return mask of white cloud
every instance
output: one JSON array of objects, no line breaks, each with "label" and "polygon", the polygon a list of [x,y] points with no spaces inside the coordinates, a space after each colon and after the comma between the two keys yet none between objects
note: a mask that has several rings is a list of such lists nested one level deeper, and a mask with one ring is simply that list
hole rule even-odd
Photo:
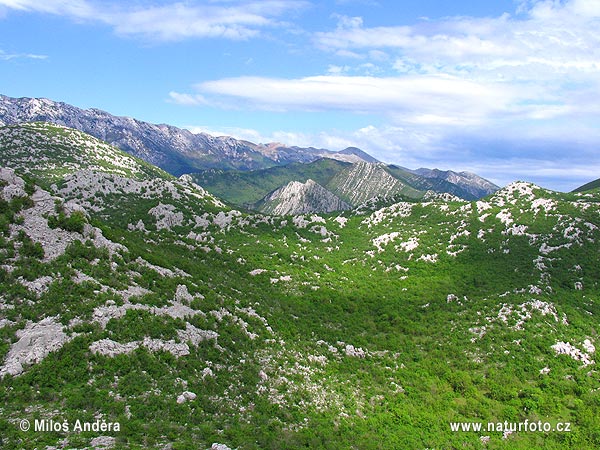
[{"label": "white cloud", "polygon": [[[318,46],[348,60],[348,65],[330,65],[327,75],[296,78],[237,77],[197,83],[194,95],[201,95],[209,102],[219,101],[221,106],[289,112],[300,111],[337,111],[356,113],[377,124],[386,119],[387,124],[364,127],[353,132],[326,131],[307,135],[288,133],[289,141],[299,145],[343,147],[353,145],[363,148],[381,159],[411,167],[435,165],[456,168],[473,168],[502,184],[522,177],[543,183],[553,176],[559,189],[566,189],[568,181],[560,181],[559,170],[572,180],[589,181],[600,168],[600,157],[596,156],[600,135],[600,16],[600,0],[524,1],[518,14],[487,18],[454,17],[423,21],[411,26],[368,27],[362,18],[337,16],[338,26],[334,31],[316,33],[313,40]],[[381,75],[385,63],[388,71],[385,76]],[[370,71],[370,76],[355,76]]]},{"label": "white cloud", "polygon": [[337,110],[349,112],[379,114],[393,118],[397,122],[439,124],[475,125],[488,116],[512,110],[511,104],[520,98],[517,91],[503,85],[488,85],[452,76],[437,75],[405,77],[385,77],[328,75],[293,79],[253,77],[241,77],[202,82],[195,86],[200,95],[217,97],[221,100],[225,97],[234,98],[237,105],[242,99],[254,107],[278,111],[304,110],[309,111]]},{"label": "white cloud", "polygon": [[169,102],[187,106],[193,106],[204,105],[208,104],[207,100],[201,95],[197,94],[192,94],[180,93],[172,91],[169,94]]},{"label": "white cloud", "polygon": [[46,55],[34,54],[28,53],[7,53],[0,49],[0,60],[8,61],[18,59],[26,59],[43,60],[49,57]]},{"label": "white cloud", "polygon": [[531,79],[540,74],[548,79],[548,71],[563,73],[582,71],[600,73],[600,0],[568,0],[564,1],[537,1],[524,4],[522,15],[512,16],[507,14],[494,18],[452,17],[434,21],[426,20],[410,26],[394,26],[366,27],[361,18],[338,17],[338,27],[332,31],[315,33],[314,40],[319,47],[337,53],[343,51],[366,57],[374,50],[392,52],[398,61],[412,61],[416,67],[442,73],[468,74],[478,77],[487,71],[486,75],[513,77],[515,67],[527,68]]},{"label": "white cloud", "polygon": [[[535,120],[541,122],[559,117],[565,120],[576,120],[583,114],[599,114],[600,99],[600,0],[571,0],[566,2],[540,1],[527,3],[523,15],[514,17],[506,14],[496,18],[451,17],[435,21],[424,21],[412,26],[366,27],[362,19],[357,17],[337,16],[338,26],[334,31],[315,33],[315,40],[321,48],[329,49],[339,57],[362,60],[358,65],[329,65],[328,75],[288,79],[257,77],[242,77],[205,81],[195,86],[197,92],[210,102],[218,98],[221,105],[231,105],[277,111],[315,111],[338,110],[387,116],[395,125],[410,124],[436,126],[483,126],[495,121]],[[349,76],[362,73],[368,76]]]},{"label": "white cloud", "polygon": [[119,2],[102,3],[89,0],[0,0],[0,6],[15,10],[60,15],[79,21],[100,22],[112,27],[118,35],[140,36],[149,40],[175,41],[191,38],[213,38],[217,37],[236,40],[243,40],[258,35],[263,28],[281,25],[277,18],[289,11],[301,8],[306,4],[301,0],[275,0],[230,2],[226,4],[208,4],[204,2],[182,2],[143,7],[139,6],[125,6]]}]

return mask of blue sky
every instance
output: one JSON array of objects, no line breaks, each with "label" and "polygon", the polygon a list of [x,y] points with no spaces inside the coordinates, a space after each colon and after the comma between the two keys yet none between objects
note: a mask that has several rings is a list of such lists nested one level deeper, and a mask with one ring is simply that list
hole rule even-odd
[{"label": "blue sky", "polygon": [[600,176],[600,0],[403,1],[353,0],[312,1],[308,0],[111,1],[87,0],[0,0],[0,93],[16,97],[44,97],[86,108],[95,107],[116,114],[259,142],[279,141],[290,145],[326,147],[337,151],[351,145],[360,147],[381,160],[412,168],[423,167],[473,171],[503,186],[516,179],[531,181],[552,189],[569,190]]}]

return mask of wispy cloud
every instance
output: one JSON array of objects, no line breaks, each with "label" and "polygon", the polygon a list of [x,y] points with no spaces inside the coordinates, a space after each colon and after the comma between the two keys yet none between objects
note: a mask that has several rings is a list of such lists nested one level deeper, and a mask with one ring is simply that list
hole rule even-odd
[{"label": "wispy cloud", "polygon": [[229,105],[236,108],[247,107],[280,112],[299,111],[327,111],[332,110],[384,116],[396,124],[407,124],[457,126],[477,126],[496,120],[553,118],[573,112],[570,106],[560,103],[555,95],[535,87],[498,81],[485,81],[444,74],[418,74],[389,77],[339,75],[335,74],[293,79],[254,77],[239,77],[208,81],[196,84],[194,94],[171,93],[172,100],[185,104],[210,104]]},{"label": "wispy cloud", "polygon": [[168,102],[182,105],[187,106],[193,106],[206,105],[210,103],[203,96],[199,94],[194,94],[178,93],[173,91],[169,93],[169,97]]},{"label": "wispy cloud", "polygon": [[600,0],[576,0],[556,1],[544,0],[521,3],[520,13],[514,16],[507,13],[494,18],[451,17],[435,21],[425,20],[410,26],[367,27],[360,17],[338,17],[338,25],[335,30],[315,33],[313,42],[322,49],[334,52],[350,52],[368,58],[368,52],[374,49],[386,52],[398,61],[398,66],[419,72],[452,73],[510,77],[515,78],[525,76],[543,75],[543,79],[554,73],[600,72]]},{"label": "wispy cloud", "polygon": [[220,38],[236,40],[244,40],[256,36],[265,28],[282,25],[279,19],[283,14],[304,7],[305,1],[298,0],[233,1],[222,4],[199,2],[181,2],[142,7],[137,5],[128,6],[117,2],[94,2],[90,0],[46,0],[42,2],[35,0],[0,0],[0,5],[13,10],[65,16],[73,20],[103,23],[113,28],[117,34],[127,36],[138,36],[148,40],[169,41],[177,41],[190,38]]},{"label": "wispy cloud", "polygon": [[0,60],[7,61],[19,59],[23,59],[44,60],[49,57],[46,55],[26,53],[8,53],[0,49]]}]

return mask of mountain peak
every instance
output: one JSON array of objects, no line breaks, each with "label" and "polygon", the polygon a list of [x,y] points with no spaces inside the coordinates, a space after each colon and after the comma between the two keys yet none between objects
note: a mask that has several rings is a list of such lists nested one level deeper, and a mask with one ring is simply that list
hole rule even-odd
[{"label": "mountain peak", "polygon": [[349,155],[353,155],[358,157],[362,160],[366,162],[373,163],[378,163],[379,161],[378,160],[362,150],[356,147],[347,147],[347,148],[338,152],[340,154]]},{"label": "mountain peak", "polygon": [[278,215],[296,215],[317,212],[330,212],[339,210],[350,209],[350,206],[334,194],[323,187],[312,179],[308,179],[306,182],[292,181],[268,195],[263,200],[260,208],[262,212]]}]

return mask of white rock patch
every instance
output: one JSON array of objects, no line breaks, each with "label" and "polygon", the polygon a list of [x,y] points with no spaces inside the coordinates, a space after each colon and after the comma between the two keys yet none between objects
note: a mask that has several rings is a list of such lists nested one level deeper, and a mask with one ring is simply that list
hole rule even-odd
[{"label": "white rock patch", "polygon": [[17,331],[17,336],[21,339],[12,345],[5,359],[5,363],[0,369],[0,379],[6,375],[18,375],[22,373],[25,366],[37,363],[41,361],[50,353],[59,350],[63,345],[71,340],[73,336],[70,337],[64,332],[62,324],[55,321],[56,317],[48,317],[37,323],[28,322],[25,329]]}]

